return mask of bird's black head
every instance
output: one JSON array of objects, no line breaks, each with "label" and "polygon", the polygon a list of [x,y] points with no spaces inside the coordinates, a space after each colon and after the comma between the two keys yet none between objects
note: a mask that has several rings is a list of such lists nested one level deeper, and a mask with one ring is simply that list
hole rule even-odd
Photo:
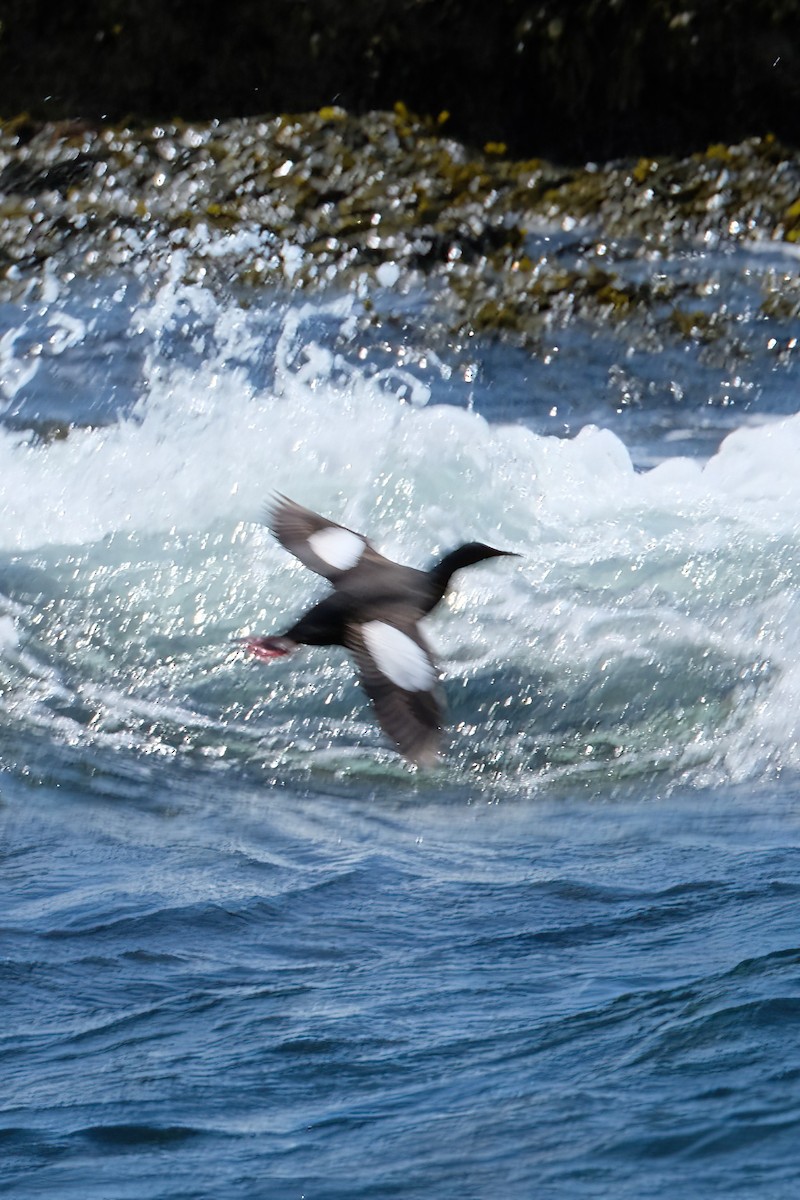
[{"label": "bird's black head", "polygon": [[504,551],[479,542],[470,542],[461,545],[443,557],[439,563],[432,569],[431,574],[436,583],[441,590],[440,597],[443,593],[452,575],[458,570],[492,557],[503,556],[511,556],[518,557],[517,552]]},{"label": "bird's black head", "polygon": [[442,561],[452,565],[452,572],[492,557],[503,556],[519,556],[512,552],[501,550],[480,542],[469,542],[461,545],[444,557]]}]

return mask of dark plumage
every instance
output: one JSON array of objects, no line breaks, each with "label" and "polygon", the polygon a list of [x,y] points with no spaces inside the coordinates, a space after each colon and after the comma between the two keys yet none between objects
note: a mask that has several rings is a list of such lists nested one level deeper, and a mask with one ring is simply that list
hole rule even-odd
[{"label": "dark plumage", "polygon": [[279,495],[268,513],[268,522],[277,539],[308,568],[328,579],[334,589],[280,636],[243,638],[248,650],[265,660],[292,652],[299,644],[346,647],[356,663],[360,682],[373,704],[381,727],[407,759],[420,765],[436,759],[442,732],[442,707],[439,691],[439,673],[418,624],[440,601],[454,572],[490,557],[512,554],[477,542],[464,543],[426,571],[397,564],[379,554],[366,538]]}]

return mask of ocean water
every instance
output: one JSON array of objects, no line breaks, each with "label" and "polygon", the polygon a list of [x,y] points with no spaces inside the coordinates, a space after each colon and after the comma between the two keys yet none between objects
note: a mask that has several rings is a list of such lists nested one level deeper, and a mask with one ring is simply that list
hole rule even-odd
[{"label": "ocean water", "polygon": [[[800,424],[794,330],[750,312],[739,333],[748,350],[734,361],[682,344],[632,347],[619,330],[555,329],[546,352],[427,338],[424,295],[398,288],[364,299],[240,298],[182,282],[178,272],[91,282],[54,274],[0,311],[0,1074],[0,1192],[21,1198],[358,1197],[795,1197],[800,1116],[800,584]],[[369,534],[389,556],[420,565],[461,540],[478,538],[520,553],[467,571],[427,626],[444,672],[450,732],[440,767],[409,769],[384,743],[343,653],[316,650],[269,666],[243,657],[233,638],[280,630],[322,589],[273,541],[260,516],[276,490]],[[721,286],[747,288],[748,261],[725,258]]]}]

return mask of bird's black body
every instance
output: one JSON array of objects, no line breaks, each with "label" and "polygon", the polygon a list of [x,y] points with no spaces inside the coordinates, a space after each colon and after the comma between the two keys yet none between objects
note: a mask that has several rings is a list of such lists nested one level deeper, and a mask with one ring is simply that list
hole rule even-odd
[{"label": "bird's black body", "polygon": [[461,545],[426,571],[397,564],[379,554],[364,537],[330,521],[284,497],[278,497],[269,515],[269,524],[279,541],[306,566],[329,579],[334,589],[282,634],[275,637],[246,639],[247,648],[264,659],[289,653],[299,644],[346,647],[355,659],[361,683],[373,703],[382,728],[410,761],[420,764],[436,757],[441,734],[442,720],[437,670],[419,627],[419,620],[437,607],[455,571],[486,559],[511,553],[475,541]]},{"label": "bird's black body", "polygon": [[346,627],[354,620],[365,620],[380,614],[385,608],[406,605],[417,608],[422,616],[431,612],[443,598],[453,574],[461,568],[494,556],[508,553],[475,542],[465,544],[448,554],[428,572],[385,561],[387,565],[363,563],[340,577],[336,590],[312,607],[284,636],[298,643],[313,645],[346,645]]}]

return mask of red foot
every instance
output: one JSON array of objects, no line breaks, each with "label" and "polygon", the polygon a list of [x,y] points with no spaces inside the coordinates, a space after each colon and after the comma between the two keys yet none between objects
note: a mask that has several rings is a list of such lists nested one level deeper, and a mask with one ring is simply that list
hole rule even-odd
[{"label": "red foot", "polygon": [[293,648],[293,644],[280,637],[273,638],[261,637],[240,638],[245,649],[262,660],[268,660],[289,654]]}]

